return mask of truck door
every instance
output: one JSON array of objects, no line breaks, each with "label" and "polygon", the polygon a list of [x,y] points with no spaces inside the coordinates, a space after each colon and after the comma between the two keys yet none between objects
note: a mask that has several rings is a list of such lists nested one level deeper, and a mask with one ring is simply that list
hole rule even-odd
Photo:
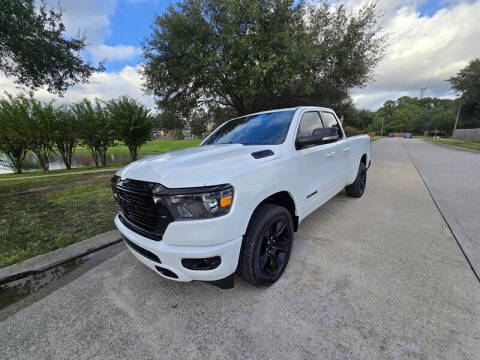
[{"label": "truck door", "polygon": [[335,127],[338,129],[338,133],[340,137],[338,141],[331,144],[333,149],[329,152],[331,156],[328,159],[329,164],[328,165],[331,170],[335,175],[335,178],[331,188],[332,192],[336,193],[344,188],[345,184],[346,178],[349,175],[350,169],[351,146],[349,141],[343,132],[338,120],[332,112],[322,111],[321,114],[322,120],[326,127]]},{"label": "truck door", "polygon": [[[331,152],[336,144],[322,144],[297,150],[299,153],[299,175],[301,178],[304,207],[304,213],[307,214],[314,210],[323,203],[328,200],[331,187],[335,181],[336,174],[332,171],[333,161],[328,161]],[[319,111],[307,111],[302,114],[297,132],[296,137],[311,136],[315,130],[324,127]]]}]

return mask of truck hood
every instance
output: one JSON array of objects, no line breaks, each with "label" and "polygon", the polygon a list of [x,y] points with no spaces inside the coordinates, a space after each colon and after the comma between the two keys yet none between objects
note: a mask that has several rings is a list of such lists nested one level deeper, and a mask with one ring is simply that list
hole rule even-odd
[{"label": "truck hood", "polygon": [[[278,145],[252,145],[230,144],[223,144],[219,145],[206,145],[152,156],[148,156],[130,164],[116,173],[119,177],[159,183],[169,188],[206,186],[229,183],[235,175],[241,172],[248,171],[262,163],[273,160],[280,157],[280,149]],[[256,159],[251,154],[263,150],[270,150],[275,154]]]}]

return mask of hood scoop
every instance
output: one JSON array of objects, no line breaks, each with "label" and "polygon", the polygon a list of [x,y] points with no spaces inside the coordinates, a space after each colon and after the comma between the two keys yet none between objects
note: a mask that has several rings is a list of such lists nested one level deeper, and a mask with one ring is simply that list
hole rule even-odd
[{"label": "hood scoop", "polygon": [[264,150],[253,152],[251,154],[255,159],[259,159],[267,157],[274,155],[274,154],[272,150],[267,149],[265,150]]}]

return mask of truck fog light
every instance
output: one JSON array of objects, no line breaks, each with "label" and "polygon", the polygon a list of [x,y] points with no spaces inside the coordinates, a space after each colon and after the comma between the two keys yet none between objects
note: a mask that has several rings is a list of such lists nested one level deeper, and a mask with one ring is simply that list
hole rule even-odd
[{"label": "truck fog light", "polygon": [[211,270],[216,268],[220,265],[221,261],[221,260],[220,256],[213,256],[215,257],[204,258],[200,258],[182,259],[181,262],[184,267],[191,270]]}]

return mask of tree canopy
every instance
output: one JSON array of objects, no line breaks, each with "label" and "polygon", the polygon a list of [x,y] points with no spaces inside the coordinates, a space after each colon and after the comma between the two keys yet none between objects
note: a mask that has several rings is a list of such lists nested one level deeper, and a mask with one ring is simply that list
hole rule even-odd
[{"label": "tree canopy", "polygon": [[427,130],[439,130],[449,134],[453,129],[455,119],[456,101],[449,99],[443,99],[428,97],[421,99],[414,97],[404,96],[394,100],[387,100],[384,104],[377,112],[379,121],[376,122],[376,131],[378,131],[382,120],[384,121],[384,133],[409,131],[420,134]]},{"label": "tree canopy", "polygon": [[218,106],[233,110],[238,115],[274,108],[315,104],[328,104],[340,112],[343,106],[349,103],[348,91],[352,88],[364,86],[371,77],[372,71],[383,55],[385,39],[379,33],[377,22],[379,14],[375,0],[356,13],[350,15],[343,4],[332,8],[326,1],[315,6],[303,1],[285,0],[185,0],[170,8],[163,14],[156,17],[151,34],[146,40],[144,47],[145,62],[143,72],[146,89],[157,97],[159,107],[163,110],[185,117],[201,106]]},{"label": "tree canopy", "polygon": [[0,0],[0,69],[9,77],[14,77],[17,84],[34,90],[45,85],[49,92],[61,95],[69,87],[79,82],[86,82],[93,72],[103,70],[103,64],[95,67],[84,61],[78,53],[86,48],[86,37],[80,35],[70,38],[64,36],[65,27],[62,21],[62,10],[48,9],[44,0],[36,11],[33,0]]},{"label": "tree canopy", "polygon": [[454,77],[452,77],[448,80],[451,84],[452,88],[461,93],[461,98],[463,102],[462,109],[462,118],[463,126],[469,128],[480,127],[480,59],[474,59]]},{"label": "tree canopy", "polygon": [[123,141],[129,150],[132,162],[137,160],[138,152],[139,148],[150,138],[153,126],[153,122],[148,109],[142,104],[136,100],[126,96],[115,99],[106,103],[106,108],[115,133],[118,140]]}]

